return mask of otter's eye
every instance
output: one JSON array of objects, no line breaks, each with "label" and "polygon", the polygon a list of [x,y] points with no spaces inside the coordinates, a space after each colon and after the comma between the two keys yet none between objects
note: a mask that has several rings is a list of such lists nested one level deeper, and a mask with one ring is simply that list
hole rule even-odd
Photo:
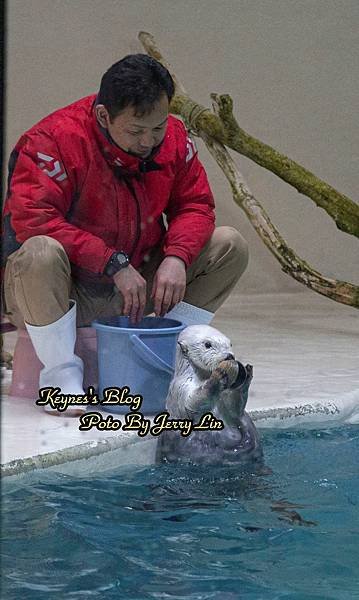
[{"label": "otter's eye", "polygon": [[209,341],[205,342],[205,347],[207,348],[211,348],[212,346],[211,342],[207,342]]}]

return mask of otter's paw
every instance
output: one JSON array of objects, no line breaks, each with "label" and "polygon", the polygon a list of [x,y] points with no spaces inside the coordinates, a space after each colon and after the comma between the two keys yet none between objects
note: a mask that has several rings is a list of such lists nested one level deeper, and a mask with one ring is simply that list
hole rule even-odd
[{"label": "otter's paw", "polygon": [[221,362],[220,362],[216,369],[212,372],[211,379],[217,381],[222,389],[230,388],[237,379],[239,369],[237,361],[233,360],[226,360]]}]

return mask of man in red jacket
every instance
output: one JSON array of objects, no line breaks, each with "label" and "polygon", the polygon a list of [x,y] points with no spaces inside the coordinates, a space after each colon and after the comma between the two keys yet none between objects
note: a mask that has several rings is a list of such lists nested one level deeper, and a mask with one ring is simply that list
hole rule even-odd
[{"label": "man in red jacket", "polygon": [[4,252],[6,260],[4,283],[4,306],[9,320],[18,326],[27,328],[38,356],[44,365],[40,377],[40,387],[60,387],[63,394],[82,394],[83,364],[74,353],[77,326],[88,326],[94,318],[120,314],[128,315],[133,323],[152,311],[162,316],[182,300],[213,312],[222,304],[245,269],[248,259],[246,242],[236,230],[230,227],[215,228],[214,202],[205,171],[198,158],[197,151],[183,124],[169,113],[169,103],[174,93],[174,84],[169,72],[159,63],[146,55],[128,55],[113,65],[102,78],[99,94],[82,99],[49,115],[24,134],[17,143],[10,157],[8,191],[4,212]]}]

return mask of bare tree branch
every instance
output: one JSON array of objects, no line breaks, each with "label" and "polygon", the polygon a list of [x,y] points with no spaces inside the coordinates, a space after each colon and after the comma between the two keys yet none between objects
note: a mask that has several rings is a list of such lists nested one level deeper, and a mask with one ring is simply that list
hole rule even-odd
[{"label": "bare tree branch", "polygon": [[[194,123],[197,134],[204,140],[207,147],[223,171],[230,183],[234,200],[239,207],[243,209],[249,220],[264,243],[281,265],[282,270],[307,287],[338,302],[359,308],[359,288],[350,283],[327,278],[322,275],[294,253],[272,223],[266,212],[250,191],[234,162],[221,140],[231,138],[230,123],[234,120],[234,129],[238,132],[238,126],[233,116],[231,99],[227,96],[212,95],[214,113],[189,99],[183,86],[174,74],[171,67],[162,56],[155,43],[153,36],[147,33],[141,32],[139,37],[147,52],[159,61],[170,71],[176,86],[175,104],[177,108],[173,112],[182,116],[191,129]],[[277,152],[258,141],[261,146],[261,152],[265,148],[269,148],[273,152]],[[306,172],[319,183],[323,183],[310,173]],[[282,160],[290,161],[285,157],[279,155]],[[305,170],[294,163],[297,168]]]},{"label": "bare tree branch", "polygon": [[261,166],[269,170],[294,187],[301,193],[311,198],[315,204],[325,210],[334,220],[339,229],[349,234],[359,237],[359,204],[342,194],[297,163],[259,140],[246,133],[238,124],[233,114],[233,104],[231,96],[212,94],[212,98],[216,100],[219,108],[218,115],[214,114],[207,108],[197,103],[190,98],[174,74],[170,66],[163,57],[152,35],[145,32],[139,32],[139,38],[146,51],[164,65],[171,73],[176,83],[176,93],[171,103],[171,112],[181,115],[189,128],[198,133],[203,132],[223,144],[256,162]]}]

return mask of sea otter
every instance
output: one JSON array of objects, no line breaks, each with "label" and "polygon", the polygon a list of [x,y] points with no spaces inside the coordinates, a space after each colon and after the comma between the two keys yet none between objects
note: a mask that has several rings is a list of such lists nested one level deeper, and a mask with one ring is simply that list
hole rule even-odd
[{"label": "sea otter", "polygon": [[166,401],[166,409],[172,419],[191,419],[197,424],[203,415],[210,412],[219,420],[223,421],[224,427],[220,431],[212,430],[192,431],[186,438],[178,431],[165,431],[159,436],[156,457],[157,462],[187,462],[212,464],[261,462],[262,454],[258,433],[251,418],[244,410],[247,402],[249,388],[252,378],[252,366],[248,364],[244,366],[234,358],[231,341],[218,330],[208,325],[193,325],[183,330],[178,339],[175,370]]}]

